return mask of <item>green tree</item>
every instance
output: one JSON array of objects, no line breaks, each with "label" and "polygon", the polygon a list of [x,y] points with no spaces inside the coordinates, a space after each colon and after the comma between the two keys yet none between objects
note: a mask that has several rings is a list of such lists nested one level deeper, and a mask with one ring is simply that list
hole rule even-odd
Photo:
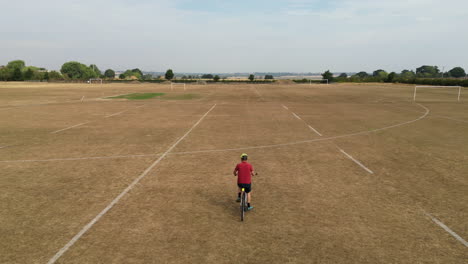
[{"label": "green tree", "polygon": [[373,72],[373,76],[379,78],[381,80],[386,80],[388,76],[388,73],[385,71],[381,69],[380,69],[378,70],[377,70]]},{"label": "green tree", "polygon": [[51,80],[60,80],[64,79],[62,75],[58,72],[56,71],[52,71],[48,73],[48,79]]},{"label": "green tree", "polygon": [[143,72],[138,68],[134,68],[136,69],[132,69],[131,72],[138,74],[142,77],[144,75]]},{"label": "green tree", "polygon": [[346,78],[349,76],[345,73],[342,73],[338,76],[341,78]]},{"label": "green tree", "polygon": [[273,75],[265,75],[264,79],[267,80],[273,80],[274,79]]},{"label": "green tree", "polygon": [[466,74],[465,70],[461,67],[456,67],[452,69],[447,73],[449,73],[451,77],[459,78],[467,76],[466,75]]},{"label": "green tree", "polygon": [[124,73],[123,73],[119,75],[119,79],[125,79],[126,77]]},{"label": "green tree", "polygon": [[115,71],[111,69],[107,69],[104,74],[105,77],[108,78],[115,78]]},{"label": "green tree", "polygon": [[218,75],[215,75],[213,78],[214,81],[217,82],[221,79],[220,78]]},{"label": "green tree", "polygon": [[32,80],[34,75],[34,71],[30,68],[29,68],[24,72],[23,76],[24,80]]},{"label": "green tree", "polygon": [[14,81],[22,81],[23,79],[22,73],[20,69],[21,68],[14,68],[12,73],[11,80]]},{"label": "green tree", "polygon": [[131,78],[132,76],[138,79],[142,79],[143,75],[142,76],[141,71],[137,70],[133,69],[135,70],[128,70],[123,73],[126,76],[123,78]]},{"label": "green tree", "polygon": [[61,70],[60,70],[62,74],[70,79],[78,79],[85,80],[98,77],[98,74],[93,69],[88,67],[85,65],[75,61],[70,61],[72,62],[67,62],[62,65]]},{"label": "green tree", "polygon": [[7,64],[7,68],[14,70],[15,69],[20,69],[20,70],[24,68],[25,66],[25,62],[22,60],[13,60],[15,61],[11,61]]},{"label": "green tree", "polygon": [[363,71],[360,72],[354,75],[355,76],[359,77],[360,78],[365,78],[369,77],[368,73]]},{"label": "green tree", "polygon": [[424,65],[416,69],[416,75],[419,77],[424,77],[428,78],[435,77],[439,77],[439,75],[440,71],[437,66],[432,66]]},{"label": "green tree", "polygon": [[154,77],[150,74],[146,74],[142,76],[142,79],[145,80],[152,80],[153,78]]},{"label": "green tree", "polygon": [[397,74],[394,72],[390,72],[392,73],[388,74],[386,81],[387,82],[393,82],[396,77]]},{"label": "green tree", "polygon": [[328,80],[330,83],[333,79],[333,73],[330,72],[330,70],[325,71],[322,75],[321,73],[322,76],[323,81],[324,80]]},{"label": "green tree", "polygon": [[250,74],[248,78],[251,82],[253,82],[255,78],[256,77],[252,74]]},{"label": "green tree", "polygon": [[97,77],[101,76],[101,72],[98,67],[94,64],[91,64],[89,67],[91,70],[95,72]]},{"label": "green tree", "polygon": [[11,80],[12,70],[6,67],[2,67],[4,68],[0,68],[0,81],[7,81]]},{"label": "green tree", "polygon": [[204,74],[200,77],[203,79],[212,79],[215,77],[211,74]]},{"label": "green tree", "polygon": [[407,70],[403,70],[400,75],[401,78],[406,79],[411,79],[415,77],[415,73],[412,71]]},{"label": "green tree", "polygon": [[174,74],[172,69],[168,69],[165,74],[165,79],[168,80],[172,80],[174,78]]}]

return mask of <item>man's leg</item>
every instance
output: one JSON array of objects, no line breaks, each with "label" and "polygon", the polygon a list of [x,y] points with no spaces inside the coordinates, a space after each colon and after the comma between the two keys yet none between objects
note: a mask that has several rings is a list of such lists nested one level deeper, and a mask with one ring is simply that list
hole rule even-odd
[{"label": "man's leg", "polygon": [[241,198],[241,190],[242,189],[238,188],[238,196],[236,202],[240,202]]},{"label": "man's leg", "polygon": [[250,191],[247,195],[248,206],[247,204],[248,208],[248,210],[254,209],[253,208],[253,206],[251,206],[251,193]]}]

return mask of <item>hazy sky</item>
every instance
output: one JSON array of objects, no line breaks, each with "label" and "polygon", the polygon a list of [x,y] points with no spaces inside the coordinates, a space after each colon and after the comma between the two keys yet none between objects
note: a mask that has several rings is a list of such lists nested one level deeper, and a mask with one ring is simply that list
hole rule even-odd
[{"label": "hazy sky", "polygon": [[468,0],[395,0],[389,1],[367,0],[244,0],[226,1],[204,0],[75,0],[19,0],[11,1],[1,0],[0,29],[0,66],[14,59],[24,59],[28,65],[44,66],[50,69],[59,69],[64,62],[74,60],[87,64],[96,63],[101,70],[109,68],[119,70],[137,67],[146,71],[165,71],[168,67],[177,72],[239,72],[272,71],[319,72],[329,69],[336,72],[345,71],[370,71],[382,68],[388,71],[400,71],[407,68],[412,69],[423,64],[445,66],[446,70],[456,66],[468,67]]}]

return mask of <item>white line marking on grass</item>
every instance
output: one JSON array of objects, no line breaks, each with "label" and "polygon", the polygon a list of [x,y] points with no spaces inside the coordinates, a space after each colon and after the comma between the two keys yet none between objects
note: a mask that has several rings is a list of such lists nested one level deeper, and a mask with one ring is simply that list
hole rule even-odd
[{"label": "white line marking on grass", "polygon": [[5,146],[0,146],[0,150],[1,149],[13,146],[14,145],[3,145]]},{"label": "white line marking on grass", "polygon": [[146,106],[144,105],[139,105],[141,106],[137,106],[136,108],[140,108]]},{"label": "white line marking on grass", "polygon": [[468,121],[466,121],[462,120],[449,117],[445,116],[435,115],[431,115],[431,116],[444,119],[450,120],[458,122],[468,123]]},{"label": "white line marking on grass", "polygon": [[189,135],[191,131],[197,127],[203,120],[216,106],[216,103],[180,138],[164,153],[155,161],[140,175],[128,186],[106,207],[94,218],[77,233],[73,238],[52,257],[48,262],[48,264],[53,264],[72,246],[98,221],[126,194],[142,179],[162,160],[184,139]]},{"label": "white line marking on grass", "polygon": [[460,242],[466,247],[468,247],[468,242],[466,241],[461,237],[453,231],[443,223],[434,217],[430,214],[426,212],[424,212],[426,216],[428,216],[434,222],[438,225],[455,238]]},{"label": "white line marking on grass", "polygon": [[84,122],[86,123],[82,123],[75,125],[62,129],[52,132],[50,133],[53,134],[58,133],[63,131],[71,129],[85,124],[89,123],[91,122]]},{"label": "white line marking on grass", "polygon": [[372,171],[362,164],[362,163],[355,159],[350,155],[343,150],[341,148],[340,151],[350,159],[360,166],[362,168],[368,172],[368,173],[373,174],[373,171]]},{"label": "white line marking on grass", "polygon": [[335,139],[344,138],[368,134],[386,130],[410,124],[426,118],[430,111],[428,108],[420,104],[416,104],[418,105],[426,110],[426,112],[418,118],[408,121],[385,127],[380,128],[367,131],[363,131],[349,134],[342,135],[315,139],[284,143],[267,145],[251,146],[247,146],[235,148],[216,149],[204,150],[189,151],[185,152],[179,152],[171,153],[171,155],[177,154],[180,155],[187,154],[210,153],[215,152],[234,151],[256,149],[260,149],[280,147],[316,142],[333,140]]},{"label": "white line marking on grass", "polygon": [[309,128],[313,131],[320,136],[322,136],[322,134],[317,131],[317,130],[312,127],[313,126],[308,125]]},{"label": "white line marking on grass", "polygon": [[113,159],[126,158],[147,157],[152,157],[162,155],[160,154],[143,154],[139,155],[129,155],[111,156],[91,157],[71,158],[58,158],[52,159],[32,160],[6,160],[0,161],[0,163],[18,163],[37,162],[43,162],[64,161],[68,161],[83,160],[104,159]]},{"label": "white line marking on grass", "polygon": [[131,93],[124,93],[125,94],[110,95],[112,96],[103,97],[103,99],[115,97],[123,95],[127,95]]},{"label": "white line marking on grass", "polygon": [[82,102],[84,100],[85,96],[82,96],[81,101]]},{"label": "white line marking on grass", "polygon": [[104,117],[107,118],[119,115],[125,112],[129,111],[129,109],[126,110],[112,114],[111,114],[107,116]]},{"label": "white line marking on grass", "polygon": [[284,104],[283,107],[289,111],[298,119],[302,121],[314,132],[318,135],[320,136],[324,136],[320,133],[314,128],[310,125],[308,124],[301,118],[296,114],[288,109]]}]

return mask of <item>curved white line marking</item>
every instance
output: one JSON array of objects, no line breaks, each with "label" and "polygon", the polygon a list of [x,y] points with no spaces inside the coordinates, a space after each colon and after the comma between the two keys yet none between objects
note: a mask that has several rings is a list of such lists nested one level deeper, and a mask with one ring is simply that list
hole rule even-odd
[{"label": "curved white line marking", "polygon": [[[179,155],[190,154],[203,153],[216,152],[233,151],[253,149],[258,149],[280,147],[285,146],[296,145],[306,143],[310,143],[320,141],[325,141],[354,136],[373,133],[384,130],[405,125],[416,122],[424,118],[429,114],[430,110],[421,104],[416,104],[427,110],[424,114],[418,118],[413,120],[398,124],[369,131],[363,131],[355,133],[337,136],[308,140],[287,143],[268,145],[247,147],[233,148],[222,149],[204,150],[181,152],[172,152],[167,155]],[[60,159],[40,160],[12,160],[0,161],[1,162],[7,162],[11,163],[16,162],[37,162],[56,161],[79,160],[83,159],[87,159],[87,157],[80,158],[64,158]],[[145,156],[143,155],[131,155],[127,156],[120,156],[98,157],[91,157],[88,159],[109,158],[119,158],[132,157]],[[158,154],[146,154],[150,156],[153,155],[160,155]]]},{"label": "curved white line marking", "polygon": [[418,105],[426,110],[424,114],[416,119],[397,124],[389,126],[368,131],[363,131],[349,134],[330,137],[315,139],[299,141],[294,142],[277,144],[257,146],[246,147],[232,148],[221,149],[203,150],[196,151],[178,152],[171,153],[170,155],[174,155],[203,153],[215,152],[234,151],[255,149],[259,149],[279,147],[286,146],[295,145],[314,142],[331,140],[355,136],[368,134],[390,129],[393,128],[402,126],[413,123],[425,118],[431,112],[428,108],[418,103],[416,104]]}]

